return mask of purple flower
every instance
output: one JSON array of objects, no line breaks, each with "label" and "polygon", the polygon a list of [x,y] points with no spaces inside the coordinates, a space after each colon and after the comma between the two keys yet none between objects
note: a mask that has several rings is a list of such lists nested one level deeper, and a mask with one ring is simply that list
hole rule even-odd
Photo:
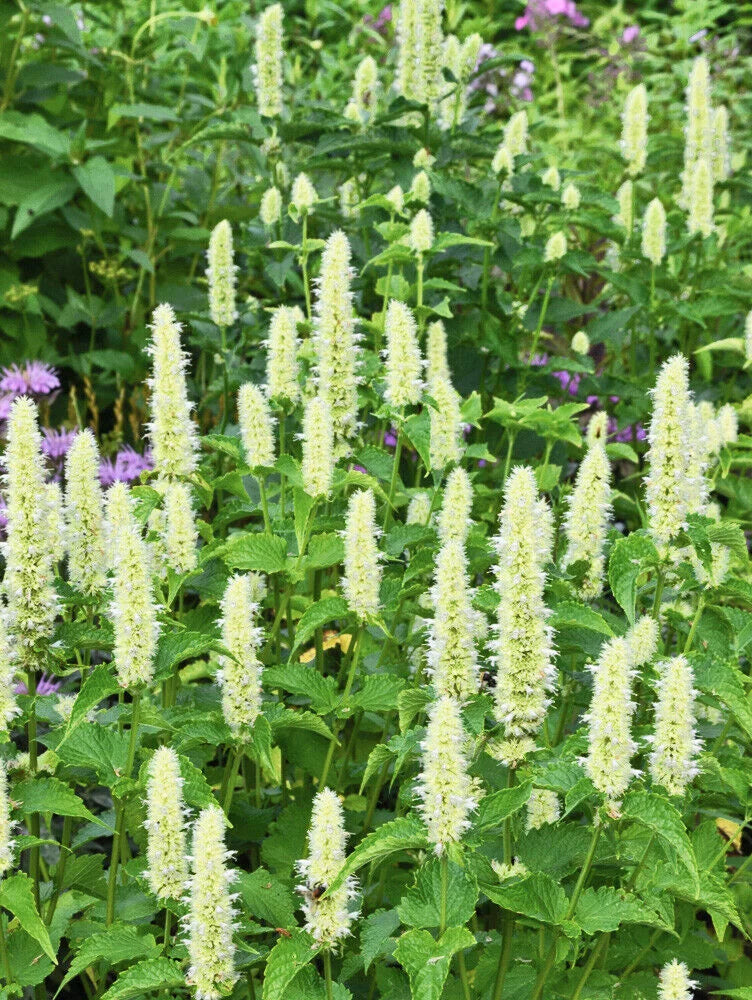
[{"label": "purple flower", "polygon": [[395,432],[395,428],[393,426],[390,430],[385,432],[383,440],[386,446],[392,448],[396,448],[397,442],[397,436]]},{"label": "purple flower", "polygon": [[25,392],[27,387],[26,379],[23,373],[16,364],[12,364],[9,368],[3,368],[3,376],[0,380],[0,390],[11,393],[20,394]]},{"label": "purple flower", "polygon": [[608,433],[616,442],[631,443],[635,440],[638,441],[643,441],[647,439],[647,434],[642,424],[638,423],[634,425],[629,425],[619,432],[617,421],[612,417],[609,421]]},{"label": "purple flower", "polygon": [[578,10],[574,0],[532,0],[527,5],[524,13],[515,20],[515,29],[520,31],[528,27],[532,32],[549,26],[553,18],[564,17],[575,27],[588,27],[589,19]]},{"label": "purple flower", "polygon": [[42,444],[42,452],[50,458],[54,460],[62,459],[67,453],[77,434],[77,430],[70,430],[63,428],[59,429],[55,429],[44,427],[42,430],[43,439]]},{"label": "purple flower", "polygon": [[364,25],[381,34],[385,34],[387,27],[392,20],[392,4],[387,4],[375,18],[371,15],[366,14],[363,20]]},{"label": "purple flower", "polygon": [[628,45],[634,42],[639,37],[640,29],[638,25],[630,25],[624,29],[621,38],[622,45]]},{"label": "purple flower", "polygon": [[55,369],[41,361],[28,361],[22,371],[16,363],[2,370],[4,375],[0,380],[0,391],[17,395],[27,392],[37,395],[46,395],[60,387],[60,381]]},{"label": "purple flower", "polygon": [[[59,681],[47,676],[47,674],[43,674],[37,682],[36,694],[41,695],[46,695],[58,693],[62,687],[62,680]],[[22,681],[17,683],[14,689],[16,694],[28,694],[28,686]]]},{"label": "purple flower", "polygon": [[533,99],[531,85],[534,79],[535,65],[530,59],[523,59],[510,79],[506,68],[500,66],[482,73],[482,67],[485,62],[497,58],[500,53],[490,43],[484,43],[480,48],[475,68],[475,75],[469,86],[469,92],[482,91],[489,95],[483,110],[489,115],[497,110],[497,99],[507,85],[510,96],[529,102]]},{"label": "purple flower", "polygon": [[581,373],[572,373],[565,371],[555,371],[551,373],[559,382],[563,390],[567,391],[572,395],[576,395],[578,390],[581,379]]},{"label": "purple flower", "polygon": [[142,472],[151,470],[153,466],[150,453],[142,455],[137,452],[130,446],[125,446],[115,457],[115,459],[107,458],[100,463],[99,478],[103,486],[109,487],[116,481],[130,482],[138,478]]},{"label": "purple flower", "polygon": [[367,469],[362,466],[357,464],[353,464],[351,467],[352,470],[360,472],[364,474],[367,474]]}]

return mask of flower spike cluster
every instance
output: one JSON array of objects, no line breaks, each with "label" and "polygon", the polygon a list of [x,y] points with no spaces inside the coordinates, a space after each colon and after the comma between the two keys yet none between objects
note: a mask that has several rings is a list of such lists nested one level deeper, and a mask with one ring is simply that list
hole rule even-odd
[{"label": "flower spike cluster", "polygon": [[164,494],[163,507],[163,532],[162,543],[165,564],[177,574],[191,573],[196,567],[198,558],[197,544],[198,534],[195,522],[193,503],[190,487],[185,482],[173,481],[163,485]]},{"label": "flower spike cluster", "polygon": [[234,263],[232,230],[228,220],[222,220],[214,228],[211,234],[207,255],[208,266],[206,272],[208,281],[210,312],[212,321],[221,328],[232,326],[238,315],[235,305],[235,291],[237,267]]},{"label": "flower spike cluster", "polygon": [[406,99],[429,105],[437,98],[443,82],[441,75],[443,40],[442,26],[443,0],[401,0],[397,17],[396,30],[399,49],[398,54],[397,85],[400,92]]},{"label": "flower spike cluster", "polygon": [[299,366],[297,357],[299,344],[296,324],[303,321],[303,313],[298,306],[280,306],[273,311],[267,346],[267,384],[266,391],[270,399],[278,398],[294,404],[300,399],[300,387],[298,381]]},{"label": "flower spike cluster", "polygon": [[274,420],[266,397],[259,387],[252,383],[243,383],[238,392],[238,416],[241,438],[247,462],[251,469],[266,468],[271,467],[275,460]]},{"label": "flower spike cluster", "polygon": [[264,586],[255,574],[236,574],[229,579],[221,604],[221,625],[222,643],[231,655],[223,655],[219,657],[220,670],[217,675],[222,695],[222,710],[225,721],[236,737],[248,738],[252,727],[261,711],[262,691],[261,678],[263,667],[258,657],[258,652],[263,636],[263,629],[255,625],[259,611],[259,598]]},{"label": "flower spike cluster", "polygon": [[283,57],[283,10],[281,4],[275,3],[265,8],[259,19],[255,48],[256,62],[254,72],[259,114],[263,117],[278,117],[282,111]]},{"label": "flower spike cluster", "polygon": [[584,716],[589,731],[588,754],[584,761],[585,770],[595,786],[605,797],[612,809],[616,809],[635,772],[630,765],[637,746],[631,736],[631,723],[635,705],[631,695],[634,672],[634,662],[630,646],[626,639],[617,636],[604,644],[597,663],[590,668],[593,675],[593,691],[589,713]]},{"label": "flower spike cluster", "polygon": [[455,537],[446,540],[436,556],[434,578],[431,594],[434,616],[430,624],[427,651],[427,662],[438,695],[448,695],[463,702],[477,692],[479,683],[476,639],[481,630],[480,616],[473,608],[463,538]]},{"label": "flower spike cluster", "polygon": [[323,497],[329,494],[332,486],[334,469],[334,432],[330,405],[323,396],[315,396],[306,402],[303,418],[303,439],[301,469],[304,490],[310,497]]},{"label": "flower spike cluster", "polygon": [[422,387],[421,373],[423,364],[418,343],[417,326],[412,312],[409,307],[399,300],[391,299],[388,305],[385,321],[386,359],[386,382],[385,397],[392,406],[398,409],[420,402]]},{"label": "flower spike cluster", "polygon": [[498,669],[495,693],[495,717],[504,727],[505,738],[532,739],[542,725],[556,677],[551,627],[547,623],[549,613],[544,603],[545,565],[551,555],[553,528],[551,509],[545,498],[539,496],[533,470],[520,465],[511,472],[507,481],[498,534],[494,541],[498,559],[495,587],[500,597],[496,640],[491,644]]},{"label": "flower spike cluster", "polygon": [[687,787],[699,770],[696,759],[702,745],[696,736],[695,697],[692,668],[684,655],[677,655],[659,665],[658,700],[655,709],[655,729],[650,741],[653,747],[650,759],[650,772],[653,780],[664,787],[670,795],[683,796]]},{"label": "flower spike cluster", "polygon": [[298,889],[304,900],[302,907],[305,917],[305,928],[317,944],[327,949],[335,949],[351,931],[351,926],[357,915],[351,903],[356,894],[356,880],[349,876],[338,889],[323,895],[340,871],[345,861],[347,834],[344,827],[343,809],[339,797],[330,788],[324,788],[315,795],[307,840],[308,856],[297,863],[298,871],[305,881]]},{"label": "flower spike cluster", "polygon": [[213,805],[202,809],[194,826],[192,848],[192,877],[188,885],[189,912],[188,917],[188,951],[190,963],[186,977],[187,984],[195,988],[197,1000],[217,1000],[228,995],[237,977],[234,966],[235,948],[233,940],[234,919],[233,896],[228,889],[235,878],[235,873],[226,866],[231,854],[225,849],[224,836],[226,821],[223,811],[217,806]]},{"label": "flower spike cluster", "polygon": [[430,393],[438,406],[430,408],[430,463],[432,469],[443,470],[446,466],[460,461],[462,454],[460,440],[462,424],[459,397],[448,378],[440,376],[434,378],[430,386]]},{"label": "flower spike cluster", "polygon": [[444,497],[441,509],[437,519],[437,531],[442,544],[456,538],[464,545],[466,541],[471,524],[470,518],[473,502],[473,493],[472,484],[467,473],[463,468],[458,466],[449,474],[444,491]]},{"label": "flower spike cluster", "polygon": [[92,431],[87,429],[77,435],[67,454],[65,466],[66,490],[65,496],[66,534],[68,545],[68,571],[71,584],[85,593],[96,593],[102,590],[106,584],[106,564],[104,538],[103,495],[99,477],[100,458],[96,440]]},{"label": "flower spike cluster", "polygon": [[630,176],[635,177],[642,173],[645,167],[647,151],[647,131],[649,119],[647,91],[644,84],[638,84],[628,93],[624,107],[621,146],[622,154],[627,163],[627,169]]},{"label": "flower spike cluster", "polygon": [[0,761],[0,878],[3,878],[13,865],[14,855],[14,848],[12,834],[11,810],[8,789],[7,765],[4,761]]},{"label": "flower spike cluster", "polygon": [[425,737],[421,743],[422,763],[417,788],[420,803],[418,808],[428,830],[428,839],[438,856],[443,855],[450,845],[459,842],[470,825],[470,816],[477,806],[478,794],[476,785],[469,775],[465,747],[465,735],[458,702],[449,695],[437,699],[430,708]]},{"label": "flower spike cluster", "polygon": [[372,490],[357,490],[349,499],[344,534],[344,574],[341,581],[344,595],[350,608],[362,622],[377,615],[379,610],[379,595],[382,572],[380,560],[381,556],[377,544],[379,532],[376,525],[375,512],[375,499]]},{"label": "flower spike cluster", "polygon": [[666,214],[662,204],[659,199],[655,198],[648,205],[644,215],[642,231],[642,255],[655,266],[659,266],[666,254]]},{"label": "flower spike cluster", "polygon": [[147,831],[147,875],[152,892],[159,898],[178,900],[183,896],[188,875],[186,855],[186,837],[184,825],[183,780],[177,755],[171,748],[162,745],[155,753],[150,762],[148,770],[146,807],[147,818],[144,824]]},{"label": "flower spike cluster", "polygon": [[15,683],[16,663],[16,655],[9,639],[6,608],[0,605],[0,733],[8,733],[14,718],[21,713],[16,701]]},{"label": "flower spike cluster", "polygon": [[694,988],[699,984],[689,978],[689,970],[685,963],[673,959],[661,969],[659,975],[658,996],[659,1000],[692,1000]]}]

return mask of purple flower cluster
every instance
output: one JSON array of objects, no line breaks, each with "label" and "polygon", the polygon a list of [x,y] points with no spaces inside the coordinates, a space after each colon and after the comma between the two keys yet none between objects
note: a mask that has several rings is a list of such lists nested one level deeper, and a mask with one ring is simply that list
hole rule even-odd
[{"label": "purple flower cluster", "polygon": [[[495,111],[499,97],[506,93],[516,99],[528,102],[533,100],[532,85],[534,81],[535,65],[530,59],[523,59],[510,77],[507,68],[497,67],[474,77],[469,86],[469,91],[484,91],[488,98],[484,107],[485,114],[489,114]],[[499,53],[491,44],[485,43],[480,47],[476,68],[476,73],[482,68],[482,64],[498,57]]]},{"label": "purple flower cluster", "polygon": [[99,475],[100,481],[104,487],[110,487],[115,481],[130,482],[138,478],[142,472],[154,469],[150,451],[141,455],[129,446],[125,446],[118,452],[114,458],[105,458],[100,465]]},{"label": "purple flower cluster", "polygon": [[583,28],[589,26],[589,19],[579,11],[574,0],[533,0],[527,4],[524,13],[515,20],[515,28],[519,31],[528,28],[533,32],[550,26],[554,18],[565,17],[573,27]]},{"label": "purple flower cluster", "polygon": [[393,17],[391,4],[387,4],[375,18],[371,15],[365,15],[363,19],[364,25],[374,31],[383,36],[387,34],[388,29]]},{"label": "purple flower cluster", "polygon": [[57,373],[54,368],[41,361],[27,361],[23,367],[13,364],[9,367],[2,369],[2,377],[0,377],[0,420],[7,419],[13,400],[21,395],[29,395],[37,397],[46,397],[53,393],[60,388],[60,381]]},{"label": "purple flower cluster", "polygon": [[[62,689],[63,681],[55,679],[43,673],[37,682],[36,694],[42,696],[58,693]],[[21,681],[16,684],[14,689],[15,693],[24,695],[28,694],[28,688],[25,682]]]}]

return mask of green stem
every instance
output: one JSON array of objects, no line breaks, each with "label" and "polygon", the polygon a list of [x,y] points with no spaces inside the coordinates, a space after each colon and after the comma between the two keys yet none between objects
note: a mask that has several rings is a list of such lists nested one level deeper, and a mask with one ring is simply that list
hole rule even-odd
[{"label": "green stem", "polygon": [[257,481],[259,486],[260,498],[264,524],[264,530],[265,534],[270,534],[271,530],[266,490],[264,477],[260,473],[257,477]]},{"label": "green stem", "polygon": [[7,986],[13,982],[13,977],[10,965],[6,942],[5,923],[2,914],[0,914],[0,956],[2,960],[2,964]]},{"label": "green stem", "polygon": [[448,868],[448,859],[445,851],[441,857],[440,861],[441,875],[441,903],[440,908],[439,939],[443,935],[446,929],[447,917]]},{"label": "green stem", "polygon": [[70,846],[72,835],[72,817],[66,816],[63,821],[63,828],[60,847],[60,853],[55,872],[53,893],[49,903],[46,915],[46,922],[48,926],[51,922],[53,917],[58,903],[68,858],[70,851]]},{"label": "green stem", "polygon": [[327,1000],[333,1000],[331,967],[331,954],[328,949],[323,952],[323,960],[325,976],[326,990]]},{"label": "green stem", "polygon": [[[279,422],[279,450],[280,458],[286,453],[285,449],[286,445],[286,411],[283,409]],[[285,517],[286,485],[286,478],[284,474],[280,472],[280,514],[283,521]]]},{"label": "green stem", "polygon": [[228,421],[229,407],[229,399],[230,397],[229,390],[228,358],[226,336],[226,327],[220,327],[223,370],[223,401],[221,418],[220,423],[220,433],[224,433]]},{"label": "green stem", "polygon": [[231,805],[234,793],[237,776],[243,756],[243,749],[240,745],[235,752],[231,767],[227,779],[223,800],[223,810],[228,817]]},{"label": "green stem", "polygon": [[[106,910],[106,925],[110,926],[114,922],[115,908],[115,892],[123,840],[125,836],[125,812],[122,800],[118,800],[116,807],[116,828],[113,840],[108,882]],[[134,763],[140,711],[141,692],[136,692],[133,696],[131,711],[130,737],[127,761],[124,777],[130,777]]]},{"label": "green stem", "polygon": [[[31,669],[27,673],[27,688],[30,699],[30,704],[27,728],[27,739],[29,751],[29,769],[32,776],[36,774],[38,757],[37,737],[36,702],[37,679],[35,670]],[[30,857],[30,876],[33,881],[33,891],[35,902],[38,909],[40,896],[39,889],[40,849],[38,844],[31,848]],[[40,833],[40,821],[38,813],[30,813],[28,827],[31,835],[39,839]]]},{"label": "green stem", "polygon": [[169,944],[171,933],[171,911],[165,907],[164,933],[163,934],[163,952],[166,952]]},{"label": "green stem", "polygon": [[423,288],[424,264],[423,253],[418,253],[416,265],[417,273],[417,280],[416,303],[418,314],[418,328],[421,333],[424,325],[424,318],[422,314],[423,298]]},{"label": "green stem", "polygon": [[528,372],[536,355],[540,336],[545,319],[552,289],[556,275],[551,275],[548,280],[540,313],[537,325],[533,335],[530,356],[530,362],[527,367],[523,370],[523,388],[526,383]]},{"label": "green stem", "polygon": [[392,471],[383,528],[384,532],[388,531],[391,517],[395,492],[403,445],[403,439],[402,426],[403,414],[400,412],[397,441],[393,461]]},{"label": "green stem", "polygon": [[597,961],[602,952],[608,944],[609,938],[609,934],[603,934],[600,938],[596,945],[592,950],[587,962],[573,994],[571,1000],[578,1000]]},{"label": "green stem", "polygon": [[[357,670],[364,628],[361,624],[353,640],[352,654],[346,683],[342,698],[343,706],[347,702]],[[333,735],[329,745],[318,788],[325,788],[334,753],[343,724],[342,720],[337,720],[333,726]]]},{"label": "green stem", "polygon": [[[489,246],[484,249],[483,272],[481,290],[481,308],[484,315],[488,313],[488,290],[493,247]],[[495,198],[491,216],[491,225],[494,229],[495,236],[495,224],[497,220],[501,197],[502,187],[501,181],[499,183],[497,193]]]},{"label": "green stem", "polygon": [[705,603],[705,596],[704,594],[699,597],[698,604],[683,651],[685,656],[690,651],[696,631],[704,609]]},{"label": "green stem", "polygon": [[[620,978],[623,980],[637,968],[640,962],[645,955],[652,951],[654,944],[663,932],[661,929],[657,929],[652,934],[648,944],[643,948],[624,971]],[[577,1000],[574,996],[572,1000]]]},{"label": "green stem", "polygon": [[306,213],[303,217],[302,234],[301,267],[302,271],[306,309],[306,316],[309,323],[312,318],[311,297],[307,266],[308,253],[306,248],[307,240],[307,224],[308,218]]}]

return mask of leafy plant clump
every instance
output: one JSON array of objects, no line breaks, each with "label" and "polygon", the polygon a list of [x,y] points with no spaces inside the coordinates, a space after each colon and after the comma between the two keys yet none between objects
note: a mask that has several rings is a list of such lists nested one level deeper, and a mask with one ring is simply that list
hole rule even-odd
[{"label": "leafy plant clump", "polygon": [[[749,912],[752,577],[748,553],[752,330],[746,243],[750,202],[732,46],[745,35],[726,11],[652,11],[648,31],[592,4],[533,3],[497,13],[426,0],[372,12],[282,4],[185,11],[128,3],[105,25],[102,11],[22,4],[12,15],[0,139],[29,173],[6,186],[2,329],[11,342],[2,376],[5,531],[0,642],[0,991],[4,997],[357,1000],[686,1000],[699,996],[752,997]],[[617,26],[621,33],[608,96],[591,76]],[[51,75],[47,43],[61,56]]]}]

